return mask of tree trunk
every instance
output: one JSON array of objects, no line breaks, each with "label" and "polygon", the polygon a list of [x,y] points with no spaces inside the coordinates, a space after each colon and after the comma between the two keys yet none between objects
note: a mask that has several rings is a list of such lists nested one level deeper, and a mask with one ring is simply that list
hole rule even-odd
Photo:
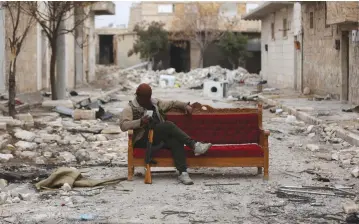
[{"label": "tree trunk", "polygon": [[57,95],[56,86],[55,66],[56,66],[56,44],[54,45],[52,45],[51,50],[50,67],[50,80],[51,88],[52,100],[56,100],[58,99]]},{"label": "tree trunk", "polygon": [[200,49],[200,56],[199,61],[198,68],[203,68],[203,62],[204,50]]},{"label": "tree trunk", "polygon": [[9,86],[8,90],[9,92],[8,111],[10,116],[14,117],[16,113],[16,107],[15,109],[16,104],[15,100],[16,94],[16,77],[15,79],[16,71],[16,63],[17,59],[16,57],[11,61],[10,65],[9,80]]}]

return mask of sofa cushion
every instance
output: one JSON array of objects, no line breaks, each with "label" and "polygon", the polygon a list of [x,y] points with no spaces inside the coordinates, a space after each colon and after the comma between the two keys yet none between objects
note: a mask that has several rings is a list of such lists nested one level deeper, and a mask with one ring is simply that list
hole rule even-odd
[{"label": "sofa cushion", "polygon": [[260,132],[258,122],[258,113],[240,113],[236,114],[193,114],[192,116],[188,116],[179,114],[168,114],[166,119],[173,122],[192,138],[198,141],[207,142],[214,144],[234,144],[255,143],[259,143]]},{"label": "sofa cushion", "polygon": [[[209,149],[207,153],[200,156],[207,157],[259,157],[263,157],[264,155],[262,148],[257,144],[242,144],[240,145],[214,145]],[[166,149],[161,149],[154,152],[153,155],[154,158],[172,158],[170,150]],[[134,148],[133,156],[136,158],[144,158],[145,156],[146,149],[140,148]],[[186,156],[187,158],[191,157],[195,157],[193,151],[189,148],[185,146]]]}]

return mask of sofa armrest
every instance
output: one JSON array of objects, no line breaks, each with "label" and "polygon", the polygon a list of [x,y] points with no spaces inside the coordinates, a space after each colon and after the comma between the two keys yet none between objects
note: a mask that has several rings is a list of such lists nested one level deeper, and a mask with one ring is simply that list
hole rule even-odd
[{"label": "sofa armrest", "polygon": [[270,134],[271,133],[267,130],[260,129],[260,142],[259,142],[262,147],[268,148],[268,138]]},{"label": "sofa armrest", "polygon": [[133,130],[128,130],[128,138],[131,139],[132,139],[133,134]]}]

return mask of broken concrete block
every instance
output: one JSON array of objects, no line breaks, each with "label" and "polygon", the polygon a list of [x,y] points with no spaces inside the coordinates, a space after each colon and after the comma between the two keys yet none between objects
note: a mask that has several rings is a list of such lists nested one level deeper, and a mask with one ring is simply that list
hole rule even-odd
[{"label": "broken concrete block", "polygon": [[27,150],[31,150],[37,147],[37,144],[32,142],[23,141],[19,141],[14,145],[18,148],[24,150],[29,149]]},{"label": "broken concrete block", "polygon": [[317,158],[322,159],[329,161],[333,160],[332,159],[332,155],[329,153],[319,153],[315,156],[317,156]]},{"label": "broken concrete block", "polygon": [[295,123],[296,121],[296,117],[292,115],[288,115],[285,121],[287,123]]},{"label": "broken concrete block", "polygon": [[18,197],[15,197],[12,199],[12,203],[18,203],[22,200]]},{"label": "broken concrete block", "polygon": [[20,158],[21,158],[32,159],[30,160],[34,159],[37,155],[37,153],[32,151],[24,151],[20,153]]},{"label": "broken concrete block", "polygon": [[25,113],[27,114],[19,114],[15,115],[15,118],[21,121],[28,122],[34,122],[33,117],[30,113]]},{"label": "broken concrete block", "polygon": [[311,138],[315,137],[315,133],[311,133],[307,136],[310,138]]},{"label": "broken concrete block", "polygon": [[30,201],[31,199],[31,194],[29,193],[20,193],[19,196],[20,199],[26,201]]},{"label": "broken concrete block", "polygon": [[68,183],[64,183],[62,187],[60,188],[66,192],[70,191],[72,189],[70,185]]},{"label": "broken concrete block", "polygon": [[353,157],[354,156],[350,153],[340,153],[339,155],[339,159],[342,164],[345,165],[350,165],[351,161],[351,160]]},{"label": "broken concrete block", "polygon": [[334,160],[338,161],[339,159],[339,153],[337,152],[335,153],[333,153],[332,156],[332,160]]},{"label": "broken concrete block", "polygon": [[1,192],[0,195],[0,205],[5,204],[8,198],[8,197],[7,193],[3,192]]},{"label": "broken concrete block", "polygon": [[347,202],[343,203],[343,208],[345,213],[348,214],[355,213],[359,211],[359,206],[353,202],[351,201],[352,202]]},{"label": "broken concrete block", "polygon": [[35,133],[24,130],[19,130],[15,132],[15,137],[22,140],[26,141],[31,142],[35,139],[36,135]]},{"label": "broken concrete block", "polygon": [[0,190],[5,188],[8,184],[7,180],[3,179],[0,179]]},{"label": "broken concrete block", "polygon": [[97,135],[96,136],[97,141],[107,141],[107,140],[106,136],[105,136],[101,134]]},{"label": "broken concrete block", "polygon": [[6,122],[0,122],[0,130],[7,130],[7,126]]},{"label": "broken concrete block", "polygon": [[11,154],[1,154],[0,152],[0,160],[1,162],[5,162],[9,161],[9,160],[14,158],[15,157]]},{"label": "broken concrete block", "polygon": [[90,160],[90,156],[89,151],[88,153],[85,149],[82,149],[78,150],[75,154],[77,161],[81,162],[84,161],[88,161]]},{"label": "broken concrete block", "polygon": [[308,125],[307,132],[307,133],[311,133],[314,127],[314,125],[310,125],[309,127]]},{"label": "broken concrete block", "polygon": [[47,101],[43,101],[42,106],[43,107],[54,107],[61,106],[69,108],[73,108],[74,106],[72,101],[70,100],[45,100]]},{"label": "broken concrete block", "polygon": [[321,148],[317,145],[313,144],[307,144],[306,146],[306,150],[307,149],[313,152],[316,151],[317,151]]},{"label": "broken concrete block", "polygon": [[38,157],[35,159],[35,163],[39,165],[44,165],[45,164],[44,157]]},{"label": "broken concrete block", "polygon": [[101,131],[101,134],[117,134],[122,133],[121,129],[118,127],[108,127],[110,128],[106,128]]},{"label": "broken concrete block", "polygon": [[352,176],[356,177],[356,179],[359,175],[359,167],[355,167],[351,172]]},{"label": "broken concrete block", "polygon": [[63,161],[67,163],[76,162],[76,157],[72,154],[70,152],[66,152],[66,151],[64,152],[60,152],[60,156],[63,160]]}]

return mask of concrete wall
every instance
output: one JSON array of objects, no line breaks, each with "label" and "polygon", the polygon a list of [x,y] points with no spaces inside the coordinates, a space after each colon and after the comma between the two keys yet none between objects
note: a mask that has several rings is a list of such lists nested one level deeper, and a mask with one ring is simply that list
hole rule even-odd
[{"label": "concrete wall", "polygon": [[119,34],[114,37],[117,38],[117,60],[116,64],[121,68],[125,68],[141,63],[141,60],[139,55],[133,55],[130,57],[127,56],[128,51],[133,48],[133,44],[136,38],[136,34],[134,33],[128,33],[124,34]]},{"label": "concrete wall", "polygon": [[[294,87],[296,75],[295,68],[294,28],[295,24],[293,21],[293,7],[288,6],[288,8],[284,8],[277,12],[269,15],[262,20],[261,44],[262,58],[262,70],[263,78],[268,81],[269,86],[284,88],[296,88]],[[290,26],[285,38],[283,35],[283,19],[287,19],[287,24]],[[271,25],[274,21],[274,39],[272,39]],[[265,50],[265,45],[268,45],[268,51]]]},{"label": "concrete wall", "polygon": [[357,42],[352,42],[351,37],[349,40],[349,102],[350,102],[357,105],[359,104],[359,55],[359,43]]},{"label": "concrete wall", "polygon": [[[340,99],[341,89],[341,63],[340,50],[335,50],[334,45],[335,39],[340,39],[341,33],[339,29],[334,25],[327,27],[325,25],[325,2],[321,2],[319,3],[302,3],[302,17],[304,34],[303,53],[303,85],[308,87],[315,93],[323,95],[330,93],[337,99]],[[310,13],[312,12],[314,16],[314,27],[310,29]]]}]

